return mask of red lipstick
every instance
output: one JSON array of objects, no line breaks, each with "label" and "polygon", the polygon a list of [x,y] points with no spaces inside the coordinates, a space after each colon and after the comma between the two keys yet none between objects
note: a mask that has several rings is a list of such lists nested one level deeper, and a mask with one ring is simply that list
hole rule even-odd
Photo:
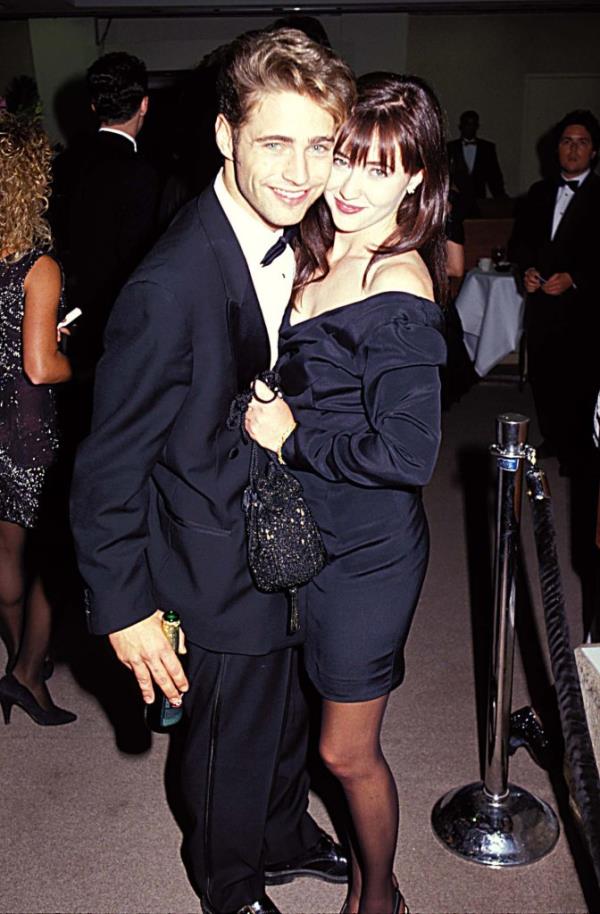
[{"label": "red lipstick", "polygon": [[339,211],[345,214],[355,214],[361,212],[365,207],[359,207],[353,206],[344,202],[338,198],[334,198],[336,206]]}]

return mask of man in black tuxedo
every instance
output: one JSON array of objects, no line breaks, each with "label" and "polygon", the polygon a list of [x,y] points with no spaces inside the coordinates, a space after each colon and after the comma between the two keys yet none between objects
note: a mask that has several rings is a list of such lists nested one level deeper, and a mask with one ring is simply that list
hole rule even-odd
[{"label": "man in black tuxedo", "polygon": [[74,359],[76,372],[85,376],[91,375],[101,352],[103,331],[116,296],[155,238],[159,184],[155,169],[138,154],[136,139],[143,125],[148,108],[148,85],[146,68],[143,62],[130,54],[119,52],[101,56],[87,71],[87,83],[92,107],[100,123],[99,130],[78,155],[69,202],[67,266],[70,302],[82,308],[83,314],[69,347],[69,355]]},{"label": "man in black tuxedo", "polygon": [[597,344],[600,319],[598,260],[600,249],[600,179],[594,172],[600,141],[600,126],[591,111],[577,110],[566,115],[556,128],[559,177],[538,182],[531,187],[516,221],[510,248],[511,257],[522,267],[527,292],[526,321],[529,377],[534,395],[537,415],[544,440],[541,454],[557,453],[565,468],[584,457],[591,450],[591,426],[595,396],[600,385],[600,376]]},{"label": "man in black tuxedo", "polygon": [[[221,78],[216,136],[225,164],[212,186],[184,207],[121,292],[108,323],[103,356],[98,366],[92,434],[81,447],[76,466],[72,499],[72,518],[81,571],[89,589],[88,618],[92,632],[108,635],[119,659],[135,673],[145,702],[153,701],[155,682],[174,705],[182,702],[188,721],[181,783],[192,821],[187,843],[192,872],[205,912],[276,912],[264,884],[290,881],[295,875],[314,875],[335,882],[347,881],[347,862],[340,849],[307,814],[306,717],[296,669],[301,632],[288,635],[288,608],[284,595],[258,593],[249,574],[241,499],[248,478],[250,446],[226,426],[231,400],[277,359],[277,331],[293,285],[294,257],[282,238],[282,227],[297,223],[323,190],[331,169],[335,135],[355,96],[349,68],[332,53],[291,28],[274,33],[253,33],[238,39]],[[163,635],[159,608],[180,613],[187,640],[187,676]],[[264,258],[272,248],[282,256]]]},{"label": "man in black tuxedo", "polygon": [[479,117],[476,111],[469,110],[461,114],[459,124],[460,138],[449,142],[447,147],[448,151],[451,181],[461,195],[466,216],[478,216],[479,212],[476,200],[485,198],[488,189],[492,197],[505,197],[504,181],[497,156],[495,144],[477,137],[479,126]]}]

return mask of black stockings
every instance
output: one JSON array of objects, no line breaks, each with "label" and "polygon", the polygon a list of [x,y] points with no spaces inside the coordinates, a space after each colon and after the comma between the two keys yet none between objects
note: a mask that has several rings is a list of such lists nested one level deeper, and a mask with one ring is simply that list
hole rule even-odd
[{"label": "black stockings", "polygon": [[352,849],[352,881],[348,908],[349,914],[391,914],[394,902],[393,866],[397,840],[398,822],[398,797],[394,780],[380,745],[380,732],[388,695],[374,700],[356,703],[341,703],[324,700],[320,746],[321,755],[326,765],[342,784],[352,820],[355,845]]},{"label": "black stockings", "polygon": [[51,708],[52,704],[43,676],[43,664],[48,652],[51,628],[51,610],[40,576],[35,576],[26,593],[24,563],[25,544],[27,531],[19,525],[5,521],[0,521],[0,634],[5,643],[8,654],[8,664],[17,680],[28,688],[43,708]]}]

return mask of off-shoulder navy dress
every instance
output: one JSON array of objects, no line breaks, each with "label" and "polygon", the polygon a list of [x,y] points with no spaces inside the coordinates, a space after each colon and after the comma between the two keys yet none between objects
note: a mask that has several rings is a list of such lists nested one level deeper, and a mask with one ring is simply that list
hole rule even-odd
[{"label": "off-shoulder navy dress", "polygon": [[404,647],[425,573],[428,556],[428,531],[420,489],[431,479],[440,443],[440,401],[439,366],[446,360],[440,308],[433,302],[407,293],[386,291],[292,324],[298,315],[288,309],[280,333],[279,367],[283,389],[299,425],[283,446],[284,460],[303,484],[304,494],[321,529],[329,559],[327,566],[305,589],[306,609],[305,665],[311,679],[323,698],[345,702],[369,700],[384,695],[400,683],[404,674]]}]

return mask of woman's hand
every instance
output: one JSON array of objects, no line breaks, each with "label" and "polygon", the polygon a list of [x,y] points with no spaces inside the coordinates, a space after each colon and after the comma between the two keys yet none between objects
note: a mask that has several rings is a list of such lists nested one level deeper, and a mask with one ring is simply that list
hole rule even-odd
[{"label": "woman's hand", "polygon": [[[249,405],[245,418],[245,429],[248,435],[261,446],[275,452],[281,446],[284,435],[294,426],[294,416],[288,404],[279,396],[274,396],[272,391],[262,381],[256,380],[254,388],[255,393],[260,399],[253,397]],[[271,402],[264,403],[259,400],[266,400]]]}]

